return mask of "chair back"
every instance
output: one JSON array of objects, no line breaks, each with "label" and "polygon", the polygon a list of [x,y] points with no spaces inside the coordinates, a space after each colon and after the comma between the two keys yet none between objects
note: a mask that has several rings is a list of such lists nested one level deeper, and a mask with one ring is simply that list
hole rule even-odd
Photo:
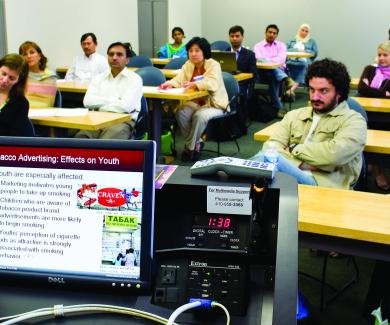
[{"label": "chair back", "polygon": [[139,113],[137,119],[134,130],[133,137],[133,138],[137,140],[141,140],[143,139],[148,128],[148,108],[146,99],[143,95],[141,98],[141,108]]},{"label": "chair back", "polygon": [[222,72],[223,76],[224,85],[228,95],[230,110],[230,112],[235,112],[237,111],[238,99],[240,90],[239,89],[239,85],[237,81],[233,76],[233,75],[227,72]]},{"label": "chair back", "polygon": [[216,41],[212,43],[211,44],[211,50],[224,51],[231,47],[230,43],[227,43],[229,42],[218,40],[220,41]]},{"label": "chair back", "polygon": [[33,124],[29,118],[27,116],[26,118],[20,127],[20,132],[18,135],[18,136],[27,137],[35,137],[35,129]]},{"label": "chair back", "polygon": [[62,108],[62,95],[60,91],[60,90],[57,89],[57,90],[54,103],[54,107]]},{"label": "chair back", "polygon": [[[366,190],[367,182],[367,167],[365,159],[364,152],[362,154],[362,166],[360,174],[358,179],[354,185],[353,188],[355,190]],[[357,101],[352,98],[348,98],[347,101],[348,106],[353,110],[359,113],[364,117],[367,123],[368,121],[368,117],[366,112],[362,106]]]},{"label": "chair back", "polygon": [[181,69],[183,65],[188,59],[185,57],[179,57],[181,58],[177,58],[173,59],[164,66],[164,69]]},{"label": "chair back", "polygon": [[130,67],[142,67],[153,66],[152,62],[149,57],[148,57],[144,55],[140,55],[132,57],[131,57],[127,66]]},{"label": "chair back", "polygon": [[136,73],[142,78],[144,87],[145,86],[158,86],[165,82],[167,80],[166,79],[164,75],[159,69],[152,66],[148,66],[150,67],[145,67],[138,69],[134,71]]},{"label": "chair back", "polygon": [[362,106],[362,105],[352,98],[348,98],[347,101],[347,103],[350,108],[351,109],[359,113],[365,118],[366,122],[368,122],[368,118],[367,114],[365,110]]}]

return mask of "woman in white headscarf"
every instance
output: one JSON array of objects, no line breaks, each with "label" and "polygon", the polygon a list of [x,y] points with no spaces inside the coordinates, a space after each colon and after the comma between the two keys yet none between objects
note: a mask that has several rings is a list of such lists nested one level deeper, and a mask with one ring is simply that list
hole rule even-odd
[{"label": "woman in white headscarf", "polygon": [[300,83],[304,83],[304,80],[308,65],[317,57],[318,51],[317,45],[314,39],[310,35],[310,26],[307,24],[302,24],[299,28],[297,33],[294,39],[290,40],[287,44],[287,52],[301,52],[310,53],[314,55],[309,58],[289,58],[286,63],[288,68],[290,77],[296,82],[291,89],[291,94],[294,98],[294,90],[298,87]]}]

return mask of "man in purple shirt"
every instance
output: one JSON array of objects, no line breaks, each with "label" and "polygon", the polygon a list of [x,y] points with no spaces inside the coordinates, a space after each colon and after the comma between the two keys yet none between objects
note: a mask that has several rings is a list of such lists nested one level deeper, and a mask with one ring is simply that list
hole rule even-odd
[{"label": "man in purple shirt", "polygon": [[283,107],[279,97],[282,80],[286,82],[287,88],[291,88],[294,83],[292,79],[288,77],[284,70],[286,65],[285,66],[287,48],[283,42],[276,40],[279,32],[277,25],[271,24],[266,27],[265,34],[265,39],[254,46],[254,52],[257,60],[261,62],[269,62],[278,63],[282,65],[280,68],[274,69],[260,69],[258,74],[260,82],[268,83],[269,87],[269,93],[271,97],[272,104],[278,111],[278,117],[283,117],[284,113],[282,110]]}]

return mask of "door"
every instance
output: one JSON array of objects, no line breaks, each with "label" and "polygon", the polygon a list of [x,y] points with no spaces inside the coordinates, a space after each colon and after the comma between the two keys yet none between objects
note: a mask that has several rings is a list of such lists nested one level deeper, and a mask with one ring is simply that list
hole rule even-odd
[{"label": "door", "polygon": [[5,21],[4,17],[5,19],[4,1],[2,0],[0,0],[0,57],[2,57],[6,54],[7,50],[6,41],[6,36],[5,29],[6,31]]},{"label": "door", "polygon": [[139,54],[145,55],[151,57],[155,57],[158,50],[161,46],[167,42],[168,29],[167,8],[167,0],[138,0],[138,18],[139,40]]}]

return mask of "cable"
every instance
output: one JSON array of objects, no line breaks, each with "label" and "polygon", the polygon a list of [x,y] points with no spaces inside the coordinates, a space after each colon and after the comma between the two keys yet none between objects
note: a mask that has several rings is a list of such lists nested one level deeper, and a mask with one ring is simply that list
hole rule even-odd
[{"label": "cable", "polygon": [[171,315],[168,320],[168,321],[167,325],[171,325],[180,314],[190,309],[201,307],[207,309],[211,307],[218,307],[222,309],[225,313],[227,318],[226,325],[230,325],[230,316],[229,312],[225,306],[218,302],[205,299],[201,299],[191,298],[189,303],[188,303],[177,308]]},{"label": "cable", "polygon": [[189,303],[188,303],[177,308],[171,315],[168,320],[168,321],[167,325],[172,325],[176,318],[182,313],[188,310],[194,308],[199,307],[203,304],[199,301],[194,301]]},{"label": "cable", "polygon": [[227,320],[226,323],[226,325],[229,325],[230,323],[230,316],[229,312],[225,306],[217,302],[213,301],[211,304],[212,307],[218,307],[220,308],[225,312]]},{"label": "cable", "polygon": [[154,314],[143,311],[125,307],[109,305],[91,304],[85,304],[81,305],[74,305],[68,306],[56,305],[51,308],[43,308],[28,312],[12,316],[0,318],[0,320],[8,319],[7,321],[0,323],[0,324],[5,325],[15,324],[22,321],[33,319],[38,317],[47,316],[61,317],[70,314],[79,314],[94,313],[98,312],[103,313],[117,313],[127,315],[135,316],[143,318],[162,324],[167,324],[167,319]]}]

